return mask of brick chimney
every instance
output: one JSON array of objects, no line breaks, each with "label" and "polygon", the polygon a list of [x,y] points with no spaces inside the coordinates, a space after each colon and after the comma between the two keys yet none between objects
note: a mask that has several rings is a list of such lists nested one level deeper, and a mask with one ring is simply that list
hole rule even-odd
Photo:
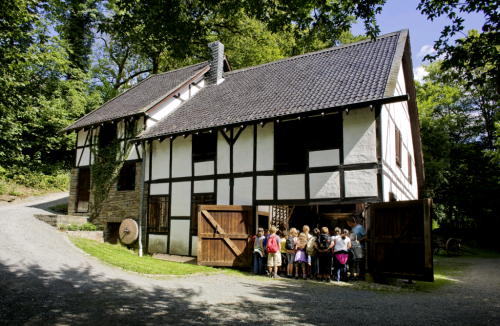
[{"label": "brick chimney", "polygon": [[209,62],[210,66],[210,70],[207,74],[207,84],[212,85],[216,84],[222,79],[224,67],[224,45],[218,41],[213,42],[208,44],[211,51],[212,58]]}]

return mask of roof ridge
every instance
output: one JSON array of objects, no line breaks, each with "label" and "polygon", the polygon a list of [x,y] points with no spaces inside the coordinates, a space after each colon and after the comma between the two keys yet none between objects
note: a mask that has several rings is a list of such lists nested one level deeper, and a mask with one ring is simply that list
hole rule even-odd
[{"label": "roof ridge", "polygon": [[[331,47],[325,49],[307,53],[305,54],[290,57],[258,65],[240,69],[229,72],[226,74],[224,74],[224,77],[243,72],[279,63],[293,60],[325,52],[333,51],[352,46],[358,45],[364,43],[372,42],[371,38],[355,42]],[[400,31],[393,32],[376,37],[377,40],[389,37],[400,34],[404,30],[398,30]]]},{"label": "roof ridge", "polygon": [[197,63],[191,65],[179,68],[172,70],[157,74],[153,75],[154,76],[158,76],[174,72],[185,69],[198,65],[205,64],[203,63],[208,63],[208,61],[205,61]]}]

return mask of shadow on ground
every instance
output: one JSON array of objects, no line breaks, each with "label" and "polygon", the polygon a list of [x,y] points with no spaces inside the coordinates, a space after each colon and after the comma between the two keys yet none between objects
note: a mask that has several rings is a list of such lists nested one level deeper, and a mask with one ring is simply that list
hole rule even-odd
[{"label": "shadow on ground", "polygon": [[54,211],[48,208],[61,204],[66,204],[68,203],[69,195],[62,198],[42,203],[38,204],[30,205],[27,207],[40,209],[46,211],[47,213],[54,214],[61,214],[61,213]]}]

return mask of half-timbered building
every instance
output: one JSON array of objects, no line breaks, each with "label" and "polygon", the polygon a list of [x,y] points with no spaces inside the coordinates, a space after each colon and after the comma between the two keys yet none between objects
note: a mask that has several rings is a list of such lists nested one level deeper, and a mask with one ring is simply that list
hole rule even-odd
[{"label": "half-timbered building", "polygon": [[[266,227],[272,223],[283,227],[309,225],[342,226],[345,218],[354,214],[367,228],[370,204],[382,202],[417,200],[424,189],[423,161],[408,29],[376,38],[335,47],[240,70],[232,71],[224,55],[224,46],[219,42],[211,43],[212,57],[210,61],[150,77],[62,131],[78,133],[75,166],[72,172],[70,213],[83,213],[92,199],[88,194],[88,167],[93,161],[90,149],[94,133],[115,132],[134,119],[147,127],[138,138],[131,140],[136,145],[122,171],[119,182],[110,195],[109,203],[99,219],[100,227],[112,237],[116,224],[127,218],[142,220],[143,244],[148,252],[192,256],[198,256],[198,260],[207,261],[206,250],[245,255],[249,237],[259,225]],[[233,234],[233,241],[201,245],[201,237],[206,237],[205,241],[225,238],[224,234]],[[421,225],[420,236],[427,234],[428,221]],[[248,261],[231,257],[234,267]],[[144,200],[142,215],[140,208],[142,184]],[[223,231],[220,222],[225,218],[227,230]]]}]

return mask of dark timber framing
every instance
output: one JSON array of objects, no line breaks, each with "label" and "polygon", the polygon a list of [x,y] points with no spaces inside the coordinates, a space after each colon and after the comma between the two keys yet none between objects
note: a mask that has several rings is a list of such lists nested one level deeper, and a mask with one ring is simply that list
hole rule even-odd
[{"label": "dark timber framing", "polygon": [[[257,171],[257,159],[258,133],[264,127],[265,122],[260,121],[249,124],[240,123],[226,128],[226,130],[214,128],[211,129],[219,134],[225,139],[229,146],[229,173],[219,173],[217,168],[220,157],[219,143],[215,159],[205,160],[214,162],[214,173],[209,175],[195,175],[195,164],[202,161],[195,161],[193,155],[193,149],[191,145],[191,175],[184,177],[173,177],[173,143],[177,135],[170,135],[169,177],[152,180],[152,147],[158,139],[156,136],[150,144],[149,153],[149,177],[147,182],[149,189],[152,184],[169,183],[168,231],[167,253],[170,253],[170,244],[172,231],[171,226],[172,220],[191,220],[193,214],[193,196],[202,195],[213,195],[218,205],[218,180],[229,180],[229,205],[233,205],[235,194],[234,182],[235,178],[252,177],[252,206],[255,213],[253,217],[255,226],[257,221],[258,206],[289,205],[333,205],[366,203],[383,201],[383,175],[389,176],[390,171],[384,171],[384,162],[382,156],[382,127],[381,116],[382,104],[374,103],[372,107],[374,111],[376,134],[376,162],[344,165],[344,140],[336,147],[316,149],[307,151],[334,149],[339,149],[339,166],[309,167],[309,162],[304,171],[286,172],[279,172],[275,170],[276,156],[276,128],[274,133],[273,146],[273,169],[262,171]],[[377,169],[377,196],[367,197],[345,197],[345,183],[344,172],[356,170],[371,170]],[[310,194],[310,173],[339,172],[341,198],[331,198],[311,199]],[[252,171],[234,173],[234,145],[246,127],[253,128]],[[278,199],[278,176],[284,175],[304,175],[304,188],[305,194],[304,199]],[[173,182],[189,182],[191,186],[190,195],[190,216],[172,216],[171,212],[172,206],[172,186]],[[273,195],[271,200],[257,200],[257,180],[258,176],[273,176]],[[195,192],[195,182],[213,180],[213,192],[204,194]],[[193,255],[193,236],[191,232],[193,225],[191,221],[188,235],[189,239],[188,255]],[[184,134],[196,137],[193,132],[185,132]],[[344,135],[344,126],[342,122],[341,127],[341,134]],[[407,193],[409,189],[400,189],[403,193]],[[321,119],[316,111],[314,118]],[[398,97],[405,100],[408,96]],[[283,121],[274,121],[275,125],[279,123]],[[336,110],[339,113],[343,115],[343,111]],[[368,104],[363,107],[370,107]]]}]

